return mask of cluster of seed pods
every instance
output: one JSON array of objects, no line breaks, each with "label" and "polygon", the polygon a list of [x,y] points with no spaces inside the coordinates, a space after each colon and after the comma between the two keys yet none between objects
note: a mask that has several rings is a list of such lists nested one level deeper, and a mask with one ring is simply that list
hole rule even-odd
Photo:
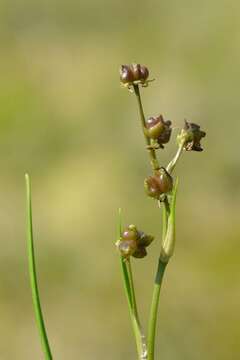
[{"label": "cluster of seed pods", "polygon": [[147,254],[146,248],[150,245],[154,238],[153,236],[145,234],[144,232],[138,230],[135,225],[130,225],[122,232],[121,237],[117,242],[116,245],[121,254],[124,258],[128,258],[132,256],[136,258],[142,258],[146,256]]}]

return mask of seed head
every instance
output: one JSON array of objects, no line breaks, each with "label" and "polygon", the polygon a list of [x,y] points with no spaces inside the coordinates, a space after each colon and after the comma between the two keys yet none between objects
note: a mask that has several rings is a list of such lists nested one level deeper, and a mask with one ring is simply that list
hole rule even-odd
[{"label": "seed head", "polygon": [[126,87],[130,88],[131,86],[140,84],[143,86],[147,86],[150,80],[148,80],[149,74],[149,72],[146,66],[134,63],[133,64],[127,65],[121,65],[120,70],[120,80],[122,84]]},{"label": "seed head", "polygon": [[200,129],[200,126],[194,123],[190,123],[185,120],[185,124],[184,127],[181,132],[178,136],[178,140],[179,144],[183,144],[185,150],[188,151],[199,151],[197,152],[203,151],[203,149],[200,142],[202,138],[206,136],[206,133]]},{"label": "seed head", "polygon": [[162,193],[159,186],[159,180],[157,176],[155,174],[154,176],[150,176],[145,179],[144,181],[144,185],[145,191],[148,196],[156,199],[159,200],[160,196]]},{"label": "seed head", "polygon": [[154,238],[153,236],[145,234],[143,231],[138,231],[135,225],[129,225],[129,226],[125,228],[121,235],[121,237],[116,243],[116,245],[120,253],[123,257],[127,259],[131,256],[138,258],[142,258],[146,256],[147,252],[145,248],[150,245]]},{"label": "seed head", "polygon": [[120,69],[120,79],[123,84],[133,83],[132,82],[134,81],[134,77],[131,69],[129,66],[130,65],[122,65]]},{"label": "seed head", "polygon": [[164,148],[163,144],[166,144],[170,139],[172,129],[171,128],[171,121],[167,120],[166,122],[161,114],[157,117],[151,117],[146,120],[145,130],[145,134],[151,139],[153,139],[157,141],[158,145],[162,148]]},{"label": "seed head", "polygon": [[145,179],[144,183],[144,187],[146,192],[148,196],[152,197],[158,200],[162,194],[165,194],[171,191],[173,187],[173,180],[171,176],[167,171],[165,168],[161,167],[157,174],[149,177]]}]

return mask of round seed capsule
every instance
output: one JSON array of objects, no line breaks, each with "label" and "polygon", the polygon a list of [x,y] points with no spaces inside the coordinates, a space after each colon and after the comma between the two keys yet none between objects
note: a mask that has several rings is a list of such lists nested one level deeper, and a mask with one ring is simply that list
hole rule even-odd
[{"label": "round seed capsule", "polygon": [[133,63],[131,66],[133,75],[134,81],[137,81],[141,80],[142,76],[141,71],[141,66],[142,65],[138,64]]},{"label": "round seed capsule", "polygon": [[122,256],[127,258],[133,254],[137,249],[137,245],[136,241],[132,240],[122,240],[118,242],[117,246]]},{"label": "round seed capsule", "polygon": [[151,117],[146,120],[146,132],[149,138],[156,139],[158,139],[161,134],[163,133],[164,129],[164,122],[163,122],[161,117],[160,116],[158,117]]},{"label": "round seed capsule", "polygon": [[159,185],[159,181],[157,176],[150,176],[144,180],[144,187],[147,195],[156,199],[159,199],[160,196],[162,192],[161,193],[161,189]]},{"label": "round seed capsule", "polygon": [[127,226],[129,227],[125,229],[122,233],[122,239],[125,240],[132,240],[136,241],[138,236],[137,229],[136,230],[135,226],[131,225],[129,226]]},{"label": "round seed capsule", "polygon": [[147,254],[147,252],[144,246],[139,246],[136,250],[132,255],[133,257],[138,258],[142,258],[146,256]]},{"label": "round seed capsule", "polygon": [[120,68],[120,81],[125,84],[127,83],[131,83],[134,79],[133,73],[131,67],[128,65],[122,65]]},{"label": "round seed capsule", "polygon": [[159,177],[158,178],[159,190],[160,188],[161,193],[167,193],[171,191],[173,187],[173,180],[171,176],[167,171],[166,169],[162,167],[159,171],[160,173]]},{"label": "round seed capsule", "polygon": [[149,75],[149,71],[147,67],[143,65],[141,65],[141,70],[140,68],[141,72],[141,78],[142,80],[146,80],[147,79]]}]

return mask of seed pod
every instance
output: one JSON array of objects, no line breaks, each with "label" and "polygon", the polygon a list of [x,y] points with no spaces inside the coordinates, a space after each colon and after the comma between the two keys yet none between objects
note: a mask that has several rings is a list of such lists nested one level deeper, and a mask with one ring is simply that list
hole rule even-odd
[{"label": "seed pod", "polygon": [[141,65],[141,78],[142,80],[146,80],[147,79],[149,75],[149,71],[147,67],[143,65]]},{"label": "seed pod", "polygon": [[133,82],[134,78],[132,70],[130,66],[128,65],[122,65],[120,68],[120,81],[124,84]]},{"label": "seed pod", "polygon": [[131,66],[133,77],[134,81],[140,81],[142,78],[141,70],[141,66],[142,65],[133,63]]},{"label": "seed pod", "polygon": [[151,117],[146,120],[146,123],[144,131],[147,136],[152,139],[157,140],[158,146],[159,144],[161,148],[164,148],[163,144],[166,144],[170,139],[172,129],[171,128],[171,121],[167,120],[168,121],[164,121],[164,119],[162,115],[157,116],[159,117]]},{"label": "seed pod", "polygon": [[148,78],[149,74],[149,72],[146,66],[134,63],[130,65],[122,65],[120,68],[120,80],[123,85],[125,85],[125,87],[129,88],[133,85],[137,85],[140,84],[143,86],[147,86],[149,82]]},{"label": "seed pod", "polygon": [[163,144],[165,144],[169,142],[171,135],[172,130],[171,126],[171,122],[170,120],[164,121],[163,117],[160,115],[164,124],[164,129],[157,139],[158,143],[162,149],[163,148],[164,148]]},{"label": "seed pod", "polygon": [[173,180],[171,176],[167,171],[165,168],[161,167],[157,175],[151,176],[150,176],[144,180],[144,187],[147,194],[147,195],[156,199],[159,200],[160,196],[161,195],[167,193],[171,191],[173,187]]},{"label": "seed pod", "polygon": [[158,183],[161,193],[167,193],[171,191],[173,187],[173,180],[171,176],[164,167],[161,167],[159,171]]},{"label": "seed pod", "polygon": [[128,258],[137,250],[137,245],[136,241],[132,240],[119,240],[116,244],[117,247],[123,257]]},{"label": "seed pod", "polygon": [[142,258],[146,256],[147,254],[147,252],[144,246],[139,246],[136,250],[132,255],[133,257],[138,258]]},{"label": "seed pod", "polygon": [[122,239],[125,240],[132,240],[136,241],[138,237],[138,233],[136,227],[134,225],[130,225],[123,231],[122,235]]},{"label": "seed pod", "polygon": [[142,246],[146,247],[150,245],[154,239],[154,237],[150,235],[148,235],[141,231],[138,231],[139,236],[138,243],[141,247]]},{"label": "seed pod", "polygon": [[116,243],[116,245],[122,257],[126,258],[127,259],[131,256],[138,258],[142,258],[146,256],[147,254],[145,247],[149,246],[150,244],[153,240],[153,236],[145,234],[144,232],[140,231],[138,231],[135,225],[130,225],[121,233],[121,237]]},{"label": "seed pod", "polygon": [[165,128],[163,119],[160,115],[159,117],[151,117],[146,120],[146,125],[145,132],[148,137],[154,139],[158,139],[164,130],[164,128]]},{"label": "seed pod", "polygon": [[185,124],[184,127],[181,132],[178,136],[178,139],[179,145],[183,145],[184,149],[187,151],[199,151],[197,152],[203,151],[203,149],[200,142],[202,138],[206,136],[206,133],[203,131],[201,131],[200,126],[194,123],[190,123],[185,120]]},{"label": "seed pod", "polygon": [[159,184],[159,180],[157,176],[148,176],[144,181],[144,187],[147,195],[158,200],[159,200],[160,195],[162,194]]}]

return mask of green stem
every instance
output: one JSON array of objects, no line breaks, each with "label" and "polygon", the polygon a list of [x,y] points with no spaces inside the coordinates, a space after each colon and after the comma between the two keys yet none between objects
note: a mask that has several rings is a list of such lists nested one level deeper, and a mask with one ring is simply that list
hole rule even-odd
[{"label": "green stem", "polygon": [[167,263],[162,262],[159,258],[157,272],[156,274],[153,292],[152,302],[150,312],[149,322],[148,333],[148,360],[154,360],[155,338],[156,331],[157,317],[159,301],[160,291],[164,273]]},{"label": "green stem", "polygon": [[140,346],[139,350],[140,350],[139,356],[140,354],[140,359],[146,359],[147,357],[147,348],[146,339],[144,334],[142,330],[141,324],[139,318],[136,300],[134,285],[132,271],[130,258],[127,262],[128,271],[129,275],[130,286],[131,290],[132,302],[132,309],[135,320],[136,318],[137,328],[137,333],[135,334],[137,342],[139,341]]},{"label": "green stem", "polygon": [[136,302],[133,284],[132,275],[130,276],[126,262],[126,260],[121,257],[120,260],[121,260],[121,264],[123,277],[124,286],[128,304],[130,315],[130,317],[132,325],[136,343],[137,351],[140,360],[146,359],[146,343],[144,333],[143,335],[138,317]]},{"label": "green stem", "polygon": [[130,287],[132,303],[132,308],[134,313],[137,320],[139,319],[138,314],[137,306],[136,301],[135,291],[134,286],[133,277],[131,263],[130,259],[129,259],[125,261],[127,266],[129,277]]},{"label": "green stem", "polygon": [[[153,360],[154,358],[155,339],[157,319],[157,314],[158,310],[161,285],[164,273],[167,263],[162,262],[160,258],[159,258],[157,271],[156,274],[153,292],[152,301],[150,312],[149,322],[148,329],[148,343],[147,341],[148,349],[148,360]],[[164,239],[166,235],[170,210],[168,199],[167,196],[163,203],[162,212],[162,239]]]},{"label": "green stem", "polygon": [[170,163],[168,165],[166,169],[169,173],[170,174],[172,173],[181,155],[183,151],[184,144],[181,144],[178,148],[178,149],[174,157]]},{"label": "green stem", "polygon": [[145,133],[145,126],[146,124],[144,112],[142,103],[141,98],[139,87],[138,85],[134,85],[134,92],[136,96],[138,104],[139,111],[142,128],[146,143],[150,158],[150,162],[153,170],[154,172],[158,171],[160,167],[157,159],[156,152],[154,149],[150,148],[150,140],[146,134]]},{"label": "green stem", "polygon": [[52,356],[49,344],[46,330],[45,326],[41,307],[40,298],[38,287],[37,278],[35,259],[34,247],[33,236],[32,213],[31,197],[31,193],[30,180],[28,175],[26,173],[25,177],[26,181],[27,205],[27,232],[28,254],[28,258],[30,281],[32,293],[32,297],[34,308],[36,320],[39,331],[40,336],[43,350],[45,356],[45,360],[52,360]]},{"label": "green stem", "polygon": [[[134,285],[130,260],[127,260],[120,256],[121,267],[122,269],[123,281],[126,295],[130,314],[130,317],[134,333],[139,360],[147,359],[147,350],[145,337],[142,331],[138,315],[136,300],[135,294]],[[122,237],[121,236],[122,228],[121,209],[119,209],[119,217],[118,234],[118,238]]]}]

